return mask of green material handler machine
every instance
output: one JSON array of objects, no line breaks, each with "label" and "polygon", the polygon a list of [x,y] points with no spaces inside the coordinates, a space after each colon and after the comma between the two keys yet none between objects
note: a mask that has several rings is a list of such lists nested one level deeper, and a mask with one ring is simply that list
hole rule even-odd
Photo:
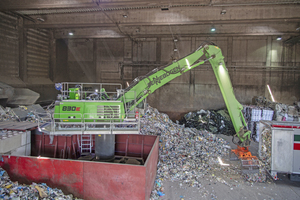
[{"label": "green material handler machine", "polygon": [[[247,126],[242,113],[243,106],[236,100],[233,90],[228,71],[225,65],[224,58],[220,48],[212,43],[205,43],[192,53],[169,65],[154,69],[144,76],[135,78],[131,84],[124,90],[121,84],[87,83],[69,83],[67,82],[56,84],[56,89],[60,90],[59,100],[55,105],[55,110],[49,127],[44,128],[44,131],[53,134],[91,134],[100,135],[107,134],[107,137],[112,137],[113,134],[134,133],[139,134],[139,115],[137,108],[141,106],[147,96],[156,90],[177,77],[194,68],[207,62],[211,64],[232,121],[236,134],[234,137],[233,142],[248,152],[245,148],[250,145],[250,136],[251,132],[246,128]],[[114,93],[107,93],[104,88],[116,88],[118,90]],[[105,139],[102,144],[107,142]],[[113,145],[113,139],[111,145]]]}]

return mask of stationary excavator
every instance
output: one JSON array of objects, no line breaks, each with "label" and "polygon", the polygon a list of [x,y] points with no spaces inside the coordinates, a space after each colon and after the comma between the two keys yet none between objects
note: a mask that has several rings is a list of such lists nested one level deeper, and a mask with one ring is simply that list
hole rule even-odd
[{"label": "stationary excavator", "polygon": [[[218,46],[211,42],[204,42],[194,52],[176,61],[169,65],[154,69],[144,76],[135,78],[129,86],[125,89],[121,89],[121,85],[94,83],[69,83],[67,82],[56,84],[56,89],[61,91],[58,102],[56,100],[54,112],[50,128],[42,130],[54,134],[79,134],[83,135],[96,134],[96,154],[97,156],[97,146],[103,146],[102,150],[98,151],[104,151],[114,145],[114,134],[131,133],[139,133],[138,113],[137,108],[142,105],[145,98],[156,90],[177,77],[207,62],[211,64],[226,105],[236,133],[232,140],[238,147],[233,152],[241,159],[248,160],[246,165],[250,163],[251,167],[256,162],[257,158],[251,154],[248,148],[250,145],[250,138],[251,132],[247,129],[247,125],[242,112],[243,106],[239,103],[235,97],[233,89],[221,50]],[[112,95],[105,91],[105,87],[118,87],[117,93]],[[110,152],[100,156],[104,157],[109,154],[113,154],[113,148]],[[103,137],[97,137],[100,133]],[[84,145],[80,147],[84,150]]]}]

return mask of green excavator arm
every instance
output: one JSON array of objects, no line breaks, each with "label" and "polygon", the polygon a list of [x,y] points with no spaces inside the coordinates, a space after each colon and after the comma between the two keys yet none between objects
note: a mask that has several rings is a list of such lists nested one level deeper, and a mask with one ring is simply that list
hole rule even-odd
[{"label": "green excavator arm", "polygon": [[211,46],[211,45],[204,48],[206,57],[213,57],[209,61],[213,69],[215,75],[222,94],[228,111],[236,133],[237,138],[234,136],[233,142],[238,145],[243,147],[244,146],[250,146],[250,141],[251,131],[247,130],[247,126],[246,122],[242,113],[243,107],[237,100],[235,96],[228,71],[225,65],[224,58],[222,54],[220,49],[216,46]]},{"label": "green excavator arm", "polygon": [[167,66],[155,69],[146,75],[145,76],[136,78],[129,87],[125,89],[118,99],[126,103],[127,109],[132,110],[150,94],[167,83],[186,72],[208,61],[209,61],[212,67],[218,83],[226,105],[234,127],[235,128],[236,136],[233,142],[240,146],[250,146],[250,138],[251,132],[246,129],[247,125],[242,113],[243,106],[236,100],[233,89],[227,69],[225,65],[224,58],[220,48],[215,45],[206,44],[200,46],[196,51],[177,61]]}]

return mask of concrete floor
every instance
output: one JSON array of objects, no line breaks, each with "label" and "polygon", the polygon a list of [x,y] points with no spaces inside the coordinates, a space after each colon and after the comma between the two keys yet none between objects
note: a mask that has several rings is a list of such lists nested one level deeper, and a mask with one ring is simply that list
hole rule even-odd
[{"label": "concrete floor", "polygon": [[[278,174],[279,180],[275,181],[268,177],[266,183],[252,183],[245,181],[240,174],[225,173],[221,174],[216,171],[216,175],[212,174],[206,176],[201,182],[202,187],[198,188],[190,187],[184,183],[167,181],[163,181],[164,193],[166,194],[159,199],[166,200],[194,200],[201,199],[206,200],[210,199],[235,200],[245,199],[266,200],[300,200],[300,182],[289,181],[288,174]],[[223,158],[224,163],[229,163],[231,168],[240,168],[240,161],[230,161],[229,158]],[[258,151],[258,143],[252,142],[251,147],[249,148],[253,155],[257,155]],[[231,142],[230,146],[235,149],[235,145],[231,141],[231,137],[223,135],[218,135],[227,141]],[[222,177],[218,178],[215,177]]]}]

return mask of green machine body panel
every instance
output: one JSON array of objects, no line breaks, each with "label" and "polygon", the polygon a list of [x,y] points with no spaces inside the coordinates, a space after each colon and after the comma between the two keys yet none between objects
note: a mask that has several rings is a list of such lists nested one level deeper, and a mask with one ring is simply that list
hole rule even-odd
[{"label": "green machine body panel", "polygon": [[55,108],[54,118],[57,120],[58,119],[64,122],[95,122],[108,121],[112,120],[115,121],[119,121],[125,118],[125,114],[124,107],[123,103],[118,101],[78,101],[66,100],[60,102],[59,105],[56,105]]}]

